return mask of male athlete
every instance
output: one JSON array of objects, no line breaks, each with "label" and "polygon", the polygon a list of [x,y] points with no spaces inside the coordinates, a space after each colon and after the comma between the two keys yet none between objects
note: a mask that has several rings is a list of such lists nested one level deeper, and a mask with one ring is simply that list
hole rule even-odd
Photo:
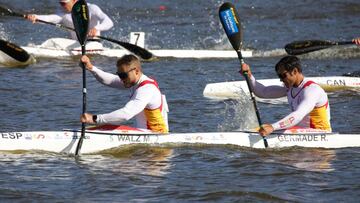
[{"label": "male athlete", "polygon": [[247,64],[243,64],[241,68],[241,73],[247,72],[250,80],[250,85],[256,96],[263,98],[278,98],[287,96],[292,112],[280,120],[272,124],[263,124],[260,128],[259,133],[264,136],[268,135],[274,131],[300,127],[301,128],[307,128],[323,130],[331,133],[330,114],[330,108],[328,98],[326,93],[319,85],[312,81],[305,78],[302,72],[300,61],[296,56],[287,56],[283,58],[276,64],[275,69],[279,78],[284,84],[284,86],[265,86],[258,82],[252,74],[250,68]]},{"label": "male athlete", "polygon": [[[113,22],[97,5],[88,3],[88,7],[90,19],[89,24],[89,30],[88,37],[92,38],[101,34],[100,32],[108,30],[113,27]],[[63,9],[63,13],[47,15],[40,15],[30,14],[25,17],[34,23],[35,23],[37,19],[45,21],[65,25],[63,26],[74,28],[71,15],[71,11],[73,6],[77,0],[59,0],[59,4]],[[76,32],[70,31],[71,38],[74,40],[77,40]]]},{"label": "male athlete", "polygon": [[93,66],[90,60],[87,56],[82,56],[81,60],[85,65],[85,66],[94,76],[99,82],[107,86],[120,89],[130,89],[130,99],[124,107],[109,113],[95,115],[88,113],[83,114],[81,117],[81,122],[92,124],[117,124],[129,120],[134,117],[136,118],[136,126],[134,127],[150,130],[154,132],[166,133],[169,131],[167,115],[168,107],[165,96],[161,93],[157,82],[143,74],[139,59],[133,55],[126,55],[117,60],[117,75],[103,71],[97,67]]}]

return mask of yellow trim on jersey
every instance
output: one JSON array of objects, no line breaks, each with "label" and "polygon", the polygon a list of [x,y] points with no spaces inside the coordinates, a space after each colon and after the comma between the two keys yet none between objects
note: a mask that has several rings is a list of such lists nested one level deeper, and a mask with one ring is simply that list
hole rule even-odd
[{"label": "yellow trim on jersey", "polygon": [[326,105],[319,107],[314,108],[310,113],[310,127],[315,129],[319,129],[331,131],[331,127],[328,116],[327,112],[327,108],[328,102]]},{"label": "yellow trim on jersey", "polygon": [[151,130],[151,131],[163,133],[168,133],[168,130],[162,115],[160,108],[156,108],[158,109],[144,109],[145,116],[147,119],[147,128]]}]

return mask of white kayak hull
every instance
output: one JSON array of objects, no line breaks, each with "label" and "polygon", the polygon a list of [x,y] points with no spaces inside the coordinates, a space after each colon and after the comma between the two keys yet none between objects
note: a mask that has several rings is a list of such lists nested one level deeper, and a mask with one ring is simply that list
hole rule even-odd
[{"label": "white kayak hull", "polygon": [[[246,81],[233,81],[231,82],[210,83],[205,86],[203,93],[204,97],[215,99],[235,99],[241,97],[244,93],[249,95],[249,90],[247,86]],[[341,90],[350,89],[360,89],[360,77],[336,76],[329,76],[327,77],[307,77],[307,79],[314,81],[325,89],[325,91],[330,92]],[[269,85],[284,85],[279,79],[263,79],[258,81],[266,86]],[[265,99],[257,98],[261,101],[265,102],[276,101],[273,99]],[[286,101],[286,97],[278,99],[280,103]]]},{"label": "white kayak hull", "polygon": [[[122,131],[117,130],[113,131],[100,131],[88,130],[82,143],[81,153],[94,153],[105,150],[132,144],[145,144],[150,145],[173,144],[200,144],[223,145],[234,145],[243,147],[258,148],[264,148],[264,143],[262,138],[258,133],[250,132],[215,132],[193,133],[177,133],[163,134],[149,133],[138,131],[130,131],[126,130]],[[1,133],[0,142],[0,151],[26,150],[39,150],[60,153],[74,154],[81,134],[78,130],[65,130],[62,131],[14,132],[5,132]],[[296,133],[281,133],[269,135],[267,139],[270,148],[278,148],[299,146],[300,147],[323,148],[335,148],[360,147],[360,134],[343,134],[335,133],[313,132],[300,131]]]},{"label": "white kayak hull", "polygon": [[[69,39],[61,38],[53,38],[46,40],[43,44],[39,45],[26,46],[22,47],[26,51],[37,58],[63,58],[77,56],[81,55],[81,48],[77,41]],[[161,50],[149,50],[155,57],[166,58],[195,58],[199,59],[206,58],[237,58],[237,53],[233,50],[184,50],[166,49]],[[87,54],[107,56],[108,57],[120,57],[126,54],[132,53],[125,49],[114,49],[102,47],[100,43],[92,41],[89,41],[86,46],[86,50]],[[241,54],[245,57],[252,57],[252,51],[248,50],[244,50]],[[139,46],[144,47],[144,44],[140,44]],[[135,41],[130,38],[130,42]]]},{"label": "white kayak hull", "polygon": [[[177,50],[166,49],[162,50],[149,50],[155,57],[162,58],[193,58],[197,59],[214,58],[236,58],[237,56],[236,51],[216,50]],[[67,50],[49,49],[37,47],[21,47],[36,58],[65,58],[77,56],[81,56],[81,51],[75,50]],[[109,57],[121,57],[126,54],[130,54],[132,53],[124,49],[111,49],[105,48],[101,50],[90,50],[92,49],[86,50],[87,54],[95,55],[99,55]],[[250,51],[244,51],[244,57],[252,57],[252,52]]]},{"label": "white kayak hull", "polygon": [[[149,50],[155,57],[162,58],[194,58],[198,59],[213,58],[236,58],[237,56],[236,51],[224,50],[177,50],[166,49],[162,50]],[[65,58],[77,56],[81,55],[81,51],[77,50],[70,50],[52,49],[37,47],[21,47],[36,58]],[[87,54],[95,55],[99,55],[109,57],[121,57],[126,54],[130,54],[132,53],[124,49],[114,49],[104,48],[100,50],[94,50],[90,49],[86,50]],[[252,51],[244,51],[243,54],[244,57],[252,57]]]},{"label": "white kayak hull", "polygon": [[[157,57],[170,58],[193,58],[197,59],[216,58],[237,58],[238,56],[236,52],[237,51],[231,50],[179,50],[166,49],[162,50],[148,50],[152,53]],[[253,56],[252,51],[248,50],[244,50],[243,49],[242,54],[244,58],[249,58]]]}]

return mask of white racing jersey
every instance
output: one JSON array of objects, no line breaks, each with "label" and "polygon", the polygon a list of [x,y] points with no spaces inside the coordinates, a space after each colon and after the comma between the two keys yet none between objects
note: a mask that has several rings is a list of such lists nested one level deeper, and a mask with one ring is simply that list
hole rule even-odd
[{"label": "white racing jersey", "polygon": [[255,94],[257,96],[261,98],[277,98],[287,96],[288,102],[290,105],[292,112],[277,122],[272,124],[274,130],[288,129],[292,127],[309,128],[331,131],[330,118],[330,108],[327,95],[325,91],[317,84],[315,82],[304,79],[298,87],[294,87],[288,88],[284,86],[265,86],[260,83],[252,76],[251,79],[251,87]]},{"label": "white racing jersey", "polygon": [[[89,29],[94,28],[96,28],[98,32],[99,33],[95,34],[99,36],[101,31],[105,31],[108,30],[113,27],[113,22],[97,5],[88,3],[89,17],[90,15]],[[72,20],[71,13],[60,13],[62,14],[42,15],[36,15],[37,19],[45,21],[54,23],[61,24],[68,27],[74,28]],[[76,33],[73,31],[69,31],[72,39],[76,40],[77,38]]]},{"label": "white racing jersey", "polygon": [[[136,118],[136,123],[135,127],[144,129],[148,129],[153,131],[166,133],[169,129],[168,124],[168,107],[165,95],[162,95],[157,85],[156,81],[143,74],[135,86],[128,88],[130,91],[130,99],[124,107],[109,113],[97,115],[97,124],[112,124],[117,125],[134,117]],[[91,71],[98,81],[107,86],[119,89],[126,89],[123,84],[120,78],[116,75],[102,71],[102,70],[94,66]]]}]

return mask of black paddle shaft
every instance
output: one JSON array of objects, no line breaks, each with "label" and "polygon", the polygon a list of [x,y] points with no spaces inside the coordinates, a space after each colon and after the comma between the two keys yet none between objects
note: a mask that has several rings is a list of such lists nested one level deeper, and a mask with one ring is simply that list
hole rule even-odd
[{"label": "black paddle shaft", "polygon": [[[242,30],[239,16],[235,8],[231,3],[227,2],[223,4],[222,4],[220,8],[219,9],[219,14],[220,20],[227,36],[232,46],[237,53],[239,61],[240,61],[241,65],[244,63],[244,59],[243,59],[241,51],[242,47]],[[249,77],[247,72],[243,72],[252,99],[259,126],[263,125],[262,124],[255,97],[250,85]],[[264,145],[267,149],[268,143],[265,137],[263,137]]]},{"label": "black paddle shaft", "polygon": [[[153,58],[154,57],[152,53],[149,51],[145,49],[134,44],[129,43],[117,40],[103,36],[96,36],[96,37],[119,45],[122,47],[123,47],[136,55],[141,57],[142,59],[149,60]],[[36,20],[41,23],[48,24],[61,28],[67,30],[75,31],[75,29],[70,27],[65,26],[61,24],[53,23],[41,20]]]},{"label": "black paddle shaft", "polygon": [[[78,0],[74,5],[71,12],[72,16],[72,18],[78,40],[81,46],[83,57],[86,53],[86,46],[85,48],[88,33],[89,23],[89,13],[86,1],[84,0]],[[82,71],[83,87],[83,103],[82,114],[86,113],[86,92],[87,94],[86,85],[86,69],[85,64],[81,62]],[[75,156],[78,156],[82,146],[83,140],[85,136],[85,123],[82,123],[81,134],[75,153]]]}]

